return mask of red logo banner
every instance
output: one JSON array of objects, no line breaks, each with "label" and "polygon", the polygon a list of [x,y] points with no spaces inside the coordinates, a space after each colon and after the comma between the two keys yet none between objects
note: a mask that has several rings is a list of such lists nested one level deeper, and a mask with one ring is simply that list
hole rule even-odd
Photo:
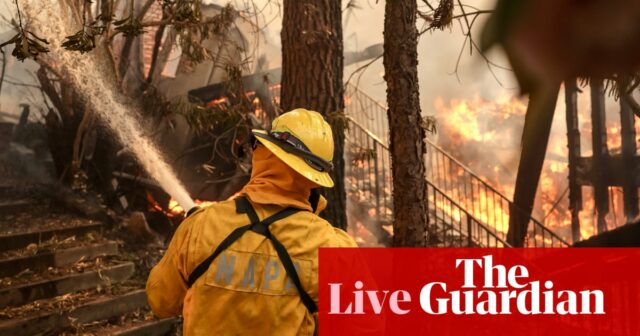
[{"label": "red logo banner", "polygon": [[390,248],[384,249],[365,248],[361,249],[320,249],[319,330],[321,335],[606,335],[640,335],[640,249],[470,249]]}]

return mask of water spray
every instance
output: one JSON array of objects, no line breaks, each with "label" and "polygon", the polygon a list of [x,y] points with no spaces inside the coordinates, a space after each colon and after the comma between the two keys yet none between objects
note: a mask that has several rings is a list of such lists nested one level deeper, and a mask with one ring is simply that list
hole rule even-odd
[{"label": "water spray", "polygon": [[195,204],[182,184],[177,178],[169,165],[164,161],[155,145],[144,135],[141,123],[122,102],[123,98],[105,77],[105,70],[104,63],[99,61],[100,56],[96,49],[93,55],[86,55],[82,56],[66,50],[61,47],[63,41],[68,32],[78,28],[71,14],[57,1],[26,0],[23,6],[23,10],[30,21],[34,30],[50,39],[50,56],[56,61],[56,65],[61,67],[77,90],[86,100],[91,109],[97,113],[109,128],[113,130],[119,140],[129,151],[133,153],[139,162],[154,180],[185,209],[192,209]]}]

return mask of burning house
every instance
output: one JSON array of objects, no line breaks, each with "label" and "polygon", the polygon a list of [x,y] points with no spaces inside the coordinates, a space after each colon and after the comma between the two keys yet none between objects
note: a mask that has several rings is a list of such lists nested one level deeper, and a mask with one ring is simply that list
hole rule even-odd
[{"label": "burning house", "polygon": [[[271,68],[269,58],[279,58],[279,50],[261,40],[261,32],[241,18],[237,18],[231,26],[230,32],[221,39],[215,36],[204,41],[203,46],[210,50],[214,57],[194,65],[176,49],[170,47],[181,36],[171,27],[164,32],[160,49],[155,51],[160,55],[159,65],[153,65],[154,30],[140,39],[139,53],[144,71],[147,75],[154,70],[153,81],[159,91],[172,102],[197,105],[190,118],[178,113],[168,116],[168,120],[158,123],[157,141],[179,177],[194,198],[202,200],[221,200],[230,197],[247,181],[250,163],[249,158],[241,155],[242,134],[249,127],[266,128],[278,114],[279,88],[281,68]],[[376,44],[360,52],[345,53],[345,63],[350,64],[374,58],[382,52],[382,44]],[[166,210],[174,208],[170,200],[159,193],[152,196],[152,208],[160,207]],[[211,4],[201,6],[203,17],[213,17],[224,12],[227,8]],[[162,15],[159,3],[153,3],[146,16],[150,20],[160,20]],[[252,111],[246,115],[238,115],[233,107],[238,104],[242,105],[242,110]],[[246,62],[248,57],[257,58],[257,62]],[[201,124],[206,124],[207,129],[202,132]],[[235,68],[241,69],[241,74],[234,72]],[[127,175],[119,174],[120,178]]]}]

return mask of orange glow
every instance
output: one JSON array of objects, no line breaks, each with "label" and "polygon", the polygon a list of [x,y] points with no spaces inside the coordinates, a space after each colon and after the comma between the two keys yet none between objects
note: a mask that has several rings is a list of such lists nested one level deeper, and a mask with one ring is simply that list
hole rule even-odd
[{"label": "orange glow", "polygon": [[[512,199],[520,149],[520,139],[527,106],[527,99],[502,94],[493,100],[488,100],[477,97],[465,100],[453,99],[446,101],[441,98],[436,99],[434,106],[439,123],[438,137],[436,143],[475,172],[483,180],[507,197]],[[571,217],[568,201],[568,152],[564,113],[558,111],[554,122],[554,128],[550,137],[536,197],[533,216],[566,240],[571,241]],[[481,194],[475,196],[470,200],[461,195],[457,201],[468,209],[479,219],[486,223],[494,223],[496,230],[504,232],[508,227],[508,213],[507,204],[497,203]],[[584,188],[582,209],[579,213],[582,239],[595,235],[597,218],[591,188]],[[610,201],[607,221],[609,229],[624,224],[624,219],[622,193],[619,188],[610,188]],[[580,131],[582,135],[583,156],[592,156],[589,152],[591,137],[590,107],[584,104],[579,106]],[[607,120],[607,147],[611,154],[620,153],[621,137],[619,122],[612,120]],[[460,194],[455,184],[450,189],[443,188],[445,193],[452,195]],[[449,172],[450,180],[455,180],[461,176],[459,172]],[[612,110],[611,114],[619,112]]]},{"label": "orange glow", "polygon": [[[161,206],[153,197],[150,193],[147,192],[147,199],[149,203],[149,212],[160,212],[164,213],[167,217],[171,218],[182,215],[186,212],[185,211],[182,206],[179,205],[177,201],[172,198],[169,201],[166,209]],[[197,207],[205,207],[210,205],[214,203],[213,201],[197,200],[193,200]]]},{"label": "orange glow", "polygon": [[215,99],[211,101],[210,100],[207,104],[208,107],[218,106],[216,105],[226,104],[228,103],[228,99],[226,97],[222,97],[224,98]]},{"label": "orange glow", "polygon": [[[440,98],[435,101],[434,106],[441,121],[439,133],[438,144],[466,165],[497,191],[511,199],[515,188],[515,178],[520,150],[520,138],[527,106],[527,100],[501,93],[495,100],[488,100],[477,97],[469,100],[453,99],[447,102]],[[556,203],[566,187],[566,179],[568,168],[566,162],[546,160],[540,180],[533,217],[541,220],[554,231],[559,227],[570,224],[570,217],[565,211],[558,211]],[[485,187],[475,182],[472,189],[482,191],[466,194],[457,190],[459,186],[454,183],[443,191],[449,195],[453,195],[455,200],[481,221],[490,225],[497,231],[505,234],[508,230],[509,216],[509,203],[496,197],[490,190],[485,192]],[[566,158],[566,137],[562,139],[551,139],[547,151],[554,153],[555,158]],[[460,172],[456,172],[449,179],[455,181],[461,177]]]}]

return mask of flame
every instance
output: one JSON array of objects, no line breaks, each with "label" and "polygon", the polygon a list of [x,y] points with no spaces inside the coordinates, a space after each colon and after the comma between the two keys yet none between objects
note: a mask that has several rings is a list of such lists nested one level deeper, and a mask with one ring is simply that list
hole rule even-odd
[{"label": "flame", "polygon": [[[492,141],[495,137],[495,130],[484,130],[481,125],[482,121],[471,110],[470,104],[474,103],[461,100],[453,99],[450,104],[450,108],[447,123],[456,125],[458,131],[458,135],[462,136],[464,140],[485,141]],[[435,103],[437,111],[444,108],[444,101],[439,98]]]},{"label": "flame", "polygon": [[[512,198],[520,150],[520,139],[528,100],[511,96],[507,93],[498,95],[493,101],[477,97],[470,99],[453,99],[446,101],[442,98],[435,99],[434,106],[440,124],[437,141],[438,145],[469,167],[483,180],[507,197]],[[568,152],[564,113],[559,112],[555,114],[554,124],[547,148],[547,155],[541,175],[533,213],[533,217],[539,219],[546,226],[566,240],[571,241],[571,215],[568,202]],[[479,219],[486,223],[493,223],[497,231],[505,233],[508,228],[508,203],[497,203],[485,194],[481,193],[469,199],[456,190],[455,186],[444,190],[449,195],[459,195],[458,202],[466,206]],[[596,233],[596,219],[592,188],[583,187],[583,204],[579,215],[581,226],[581,238],[588,238]],[[613,186],[609,191],[610,201],[607,221],[610,229],[625,222],[621,189]],[[591,141],[590,108],[589,104],[581,104],[578,109],[582,139],[583,156],[590,156],[589,149]],[[610,153],[620,153],[621,135],[619,123],[608,121],[607,128],[607,145]],[[461,172],[448,170],[448,179],[454,181],[461,178]],[[437,204],[438,208],[448,210],[445,204]],[[618,113],[612,109],[609,113]]]},{"label": "flame", "polygon": [[[515,186],[515,179],[520,151],[520,138],[527,106],[527,100],[503,93],[493,100],[488,100],[477,97],[469,100],[453,99],[446,103],[441,97],[433,104],[441,121],[439,133],[438,144],[470,168],[499,193],[511,199]],[[559,210],[558,198],[567,198],[563,193],[566,188],[567,162],[556,159],[567,157],[566,136],[561,138],[552,136],[548,146],[548,152],[553,154],[554,160],[546,160],[541,175],[534,211],[534,218],[543,219],[544,224],[554,231],[559,228],[570,227],[571,218],[568,212]],[[479,220],[493,227],[496,231],[504,234],[508,231],[509,215],[509,203],[501,199],[481,184],[476,183],[470,188],[480,191],[467,195],[460,195],[457,201]],[[568,239],[569,230],[562,229],[562,237]],[[455,185],[444,192],[455,195]],[[456,172],[449,180],[459,178],[461,172]]]},{"label": "flame", "polygon": [[209,107],[211,107],[219,105],[224,105],[228,104],[229,100],[225,97],[221,97],[223,98],[216,99],[209,101],[206,105]]},{"label": "flame", "polygon": [[[427,178],[453,200],[479,220],[490,225],[499,233],[506,234],[509,224],[509,202],[492,192],[483,192],[483,189],[494,189],[509,199],[513,197],[515,187],[514,183],[521,151],[521,138],[528,101],[524,98],[515,97],[510,93],[504,92],[489,100],[476,95],[473,99],[450,99],[438,98],[434,101],[435,115],[439,122],[436,143],[457,160],[472,169],[488,186],[473,180],[470,174],[448,160],[432,156],[433,150],[427,152]],[[572,241],[571,223],[572,218],[568,200],[568,150],[565,114],[559,101],[547,150],[547,154],[541,174],[532,217],[541,221],[545,226],[568,242]],[[581,239],[595,235],[597,219],[592,187],[583,187],[581,208],[578,213]],[[591,135],[589,95],[578,95],[582,158],[591,156]],[[359,190],[358,180],[365,178],[369,162],[356,156],[351,163],[359,177],[347,176],[346,183],[354,189],[348,193],[349,201],[358,203],[372,197],[371,192]],[[622,192],[617,186],[609,189],[610,202],[607,220],[609,230],[624,223]],[[619,154],[621,145],[621,132],[619,120],[607,120],[607,144],[610,154]],[[447,216],[453,221],[464,220],[457,206],[448,201],[429,195],[430,199],[441,216]],[[349,228],[349,233],[357,237],[368,246],[376,243],[369,240],[370,236],[359,232],[361,223],[354,219]],[[542,243],[559,245],[548,236],[537,234],[529,244]],[[359,99],[348,95],[344,97],[346,106],[353,104]],[[392,211],[381,206],[368,215],[373,216],[376,211],[385,212]],[[381,190],[383,195],[391,195],[391,190],[385,185]],[[608,110],[608,116],[617,113],[618,109],[611,106]],[[640,142],[640,123],[636,123],[636,133]]]},{"label": "flame", "polygon": [[[516,169],[513,164],[514,155],[508,151],[518,150],[518,145],[514,144],[514,139],[519,139],[511,129],[520,124],[526,110],[526,101],[502,93],[494,100],[490,101],[477,96],[470,100],[454,99],[447,102],[439,97],[434,103],[436,114],[440,122],[437,143],[446,151],[462,162],[497,191],[505,195],[511,195],[514,189],[512,177]],[[508,232],[509,214],[509,205],[507,201],[497,197],[493,191],[472,178],[465,170],[457,166],[444,166],[436,158],[436,163],[429,167],[428,178],[468,212],[478,220],[489,225],[504,236]],[[460,220],[460,211],[448,203],[435,199],[435,205],[438,210],[450,215],[455,222]],[[508,160],[504,161],[505,156]]]},{"label": "flame", "polygon": [[[160,212],[164,213],[167,217],[172,218],[184,215],[185,210],[175,199],[171,198],[168,202],[166,208],[160,205],[148,191],[147,194],[147,198],[149,205],[148,211],[153,212]],[[194,202],[197,206],[201,207],[205,207],[211,205],[216,202],[196,199]]]}]

